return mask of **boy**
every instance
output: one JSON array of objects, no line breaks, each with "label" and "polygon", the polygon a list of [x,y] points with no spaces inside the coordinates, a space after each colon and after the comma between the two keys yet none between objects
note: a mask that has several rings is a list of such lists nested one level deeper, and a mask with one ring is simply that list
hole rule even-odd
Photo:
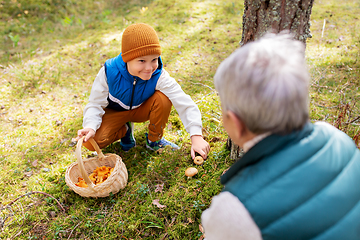
[{"label": "boy", "polygon": [[195,158],[195,152],[206,158],[211,146],[202,138],[202,128],[201,115],[199,109],[189,96],[184,93],[180,86],[167,72],[163,67],[161,56],[161,47],[155,30],[149,25],[142,23],[129,25],[125,30],[122,37],[122,53],[114,58],[107,60],[99,72],[93,84],[89,100],[84,110],[83,129],[79,130],[77,139],[85,135],[84,146],[91,150],[95,150],[87,140],[93,137],[100,147],[103,148],[120,139],[120,145],[125,152],[129,150],[137,144],[133,135],[133,122],[143,122],[150,120],[146,137],[146,147],[153,151],[168,145],[175,149],[180,147],[162,137],[166,126],[172,104],[178,112],[186,130],[190,135],[192,144],[191,149],[191,157]]},{"label": "boy", "polygon": [[221,63],[214,77],[215,86],[219,94],[222,106],[223,124],[231,139],[244,150],[245,154],[228,169],[221,177],[221,182],[224,186],[223,192],[213,198],[210,208],[202,213],[202,222],[207,240],[225,239],[229,240],[242,239],[256,240],[263,239],[285,240],[290,239],[315,239],[319,240],[360,239],[360,151],[349,136],[327,123],[317,123],[313,124],[309,121],[308,98],[308,86],[309,78],[305,60],[305,48],[302,42],[293,40],[291,36],[286,34],[269,34],[259,40],[247,44],[237,50]]}]

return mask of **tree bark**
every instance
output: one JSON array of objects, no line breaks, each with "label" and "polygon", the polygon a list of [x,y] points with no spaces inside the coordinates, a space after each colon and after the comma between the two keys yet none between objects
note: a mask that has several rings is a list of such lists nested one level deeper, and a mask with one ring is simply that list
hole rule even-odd
[{"label": "tree bark", "polygon": [[228,137],[226,145],[227,148],[230,149],[231,153],[230,151],[230,159],[232,159],[232,160],[240,158],[244,153],[242,149],[243,148],[241,148],[232,141],[230,137]]},{"label": "tree bark", "polygon": [[[287,30],[294,34],[294,38],[303,42],[306,43],[307,38],[311,38],[310,27],[310,17],[314,0],[245,0],[244,7],[242,37],[240,44],[241,46],[247,43],[255,40],[259,38],[269,31],[276,33]],[[231,159],[237,159],[243,155],[242,149],[238,146],[228,137],[227,146],[231,151],[230,156]]]},{"label": "tree bark", "polygon": [[294,34],[294,38],[305,43],[307,38],[311,38],[310,27],[310,16],[314,0],[245,0],[244,6],[243,27],[241,45],[245,44],[248,42],[253,41],[259,38],[269,31],[277,33],[284,30],[288,30]]}]

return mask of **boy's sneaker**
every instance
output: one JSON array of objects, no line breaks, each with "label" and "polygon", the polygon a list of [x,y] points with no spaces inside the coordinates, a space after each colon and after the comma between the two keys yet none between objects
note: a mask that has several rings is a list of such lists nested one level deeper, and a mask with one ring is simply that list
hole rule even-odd
[{"label": "boy's sneaker", "polygon": [[170,145],[172,149],[176,149],[175,150],[179,149],[179,146],[169,141],[164,138],[161,139],[157,141],[153,142],[152,142],[148,139],[148,135],[149,134],[145,133],[146,137],[146,147],[151,150],[155,151],[166,146]]},{"label": "boy's sneaker", "polygon": [[136,142],[133,133],[134,127],[134,123],[130,122],[128,122],[125,124],[127,128],[127,131],[124,137],[122,139],[121,137],[120,146],[121,146],[123,151],[127,152],[128,151],[132,148],[136,146]]}]

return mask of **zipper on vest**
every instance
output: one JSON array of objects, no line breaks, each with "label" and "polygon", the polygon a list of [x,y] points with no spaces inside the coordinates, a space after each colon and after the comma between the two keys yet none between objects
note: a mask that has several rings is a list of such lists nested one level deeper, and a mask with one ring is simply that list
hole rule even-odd
[{"label": "zipper on vest", "polygon": [[133,86],[131,99],[130,106],[130,110],[132,110],[133,101],[134,95],[135,86],[137,81],[135,77],[134,79]]}]

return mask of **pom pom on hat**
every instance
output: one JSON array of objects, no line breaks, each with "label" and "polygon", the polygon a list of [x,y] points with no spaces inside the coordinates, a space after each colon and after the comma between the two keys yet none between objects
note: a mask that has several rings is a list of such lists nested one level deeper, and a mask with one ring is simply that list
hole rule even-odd
[{"label": "pom pom on hat", "polygon": [[121,47],[123,62],[127,62],[139,57],[143,56],[156,54],[161,55],[161,49],[158,37],[155,30],[149,25],[144,23],[136,23],[138,24],[133,24],[127,27],[124,32],[122,36],[122,42]]}]

